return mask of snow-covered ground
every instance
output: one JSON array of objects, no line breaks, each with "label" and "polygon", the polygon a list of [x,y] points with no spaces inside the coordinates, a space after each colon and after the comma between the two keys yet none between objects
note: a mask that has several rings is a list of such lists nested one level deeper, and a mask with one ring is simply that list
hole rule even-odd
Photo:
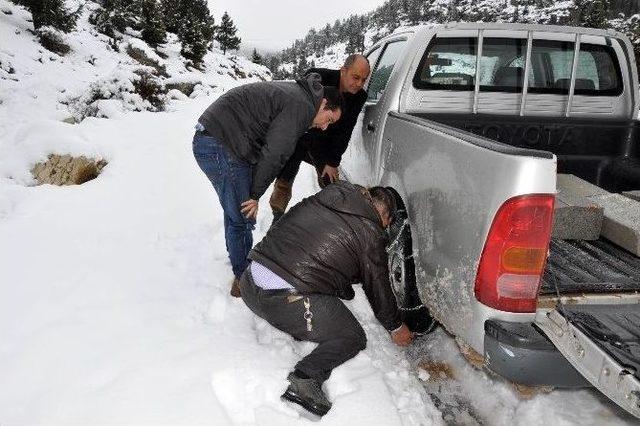
[{"label": "snow-covered ground", "polygon": [[[224,90],[260,77],[238,80],[223,70],[234,65],[216,51],[207,56],[207,74],[187,69],[178,62],[174,43],[165,47],[169,74],[183,82],[196,77],[208,88],[193,99],[177,96],[164,112],[132,112],[120,103],[110,103],[111,119],[90,117],[75,125],[63,121],[71,112],[65,101],[81,94],[94,84],[137,66],[125,53],[107,50],[101,36],[91,32],[84,15],[77,31],[66,37],[74,52],[63,58],[42,49],[27,30],[26,12],[13,4],[0,0],[0,199],[0,426],[62,425],[151,425],[302,424],[310,422],[278,399],[287,385],[286,375],[298,359],[313,348],[311,343],[297,342],[255,317],[241,301],[228,295],[232,272],[225,252],[221,212],[211,186],[194,161],[190,147],[194,123],[201,112]],[[346,303],[364,325],[369,340],[366,350],[336,370],[325,386],[334,407],[321,423],[341,425],[438,425],[450,420],[453,406],[454,421],[472,424],[633,424],[633,420],[595,391],[556,391],[524,400],[507,383],[472,368],[460,354],[454,341],[441,330],[419,339],[406,350],[393,345],[384,329],[377,323],[360,289],[354,300]],[[45,160],[49,153],[83,155],[108,161],[99,177],[80,186],[35,186],[30,171],[35,162]],[[293,203],[318,190],[312,168],[304,166],[295,187]],[[271,220],[266,194],[263,198],[254,240],[262,238]],[[419,367],[426,362],[450,373],[451,378],[439,378]],[[239,58],[243,71],[259,73],[260,69]],[[144,48],[135,37],[122,41]]]},{"label": "snow-covered ground", "polygon": [[[118,119],[88,119],[77,125],[48,121],[39,125],[50,130],[32,138],[54,133],[58,139],[83,140],[88,153],[100,152],[110,162],[98,179],[77,187],[28,187],[5,178],[1,183],[2,199],[0,230],[0,365],[0,425],[73,424],[215,424],[244,423],[281,424],[297,422],[298,414],[278,400],[286,385],[286,374],[298,357],[312,348],[311,344],[298,343],[254,317],[240,300],[229,297],[228,290],[232,274],[225,254],[221,214],[212,188],[191,155],[192,124],[210,100],[182,102],[174,113],[132,113]],[[361,296],[350,305],[365,324],[371,340],[368,350],[333,375],[326,388],[336,404],[325,422],[337,424],[353,421],[381,424],[423,424],[439,417],[399,349],[395,348]],[[309,172],[300,179],[296,200],[314,189]],[[262,237],[272,217],[263,206],[255,236]]]},{"label": "snow-covered ground", "polygon": [[[213,98],[175,102],[173,113],[128,113],[116,119],[89,118],[76,126],[51,120],[35,120],[38,130],[17,141],[9,156],[22,156],[29,145],[46,144],[48,134],[86,154],[98,153],[110,161],[100,177],[83,185],[70,187],[26,186],[3,175],[0,200],[0,349],[0,423],[4,425],[98,425],[291,424],[308,422],[278,399],[286,386],[286,375],[295,362],[313,347],[311,343],[299,343],[257,318],[238,300],[227,294],[232,276],[224,248],[221,212],[210,184],[193,161],[190,144],[194,120]],[[461,357],[453,340],[441,331],[421,338],[406,351],[393,345],[384,329],[376,322],[361,291],[349,306],[363,323],[370,342],[364,352],[334,371],[326,386],[334,407],[321,423],[332,424],[420,425],[442,423],[442,417],[419,380],[430,378],[416,366],[425,360],[450,364],[456,379],[449,385],[472,405],[474,414],[486,424],[630,424],[609,401],[590,391],[553,392],[522,401],[508,384],[470,368]],[[312,168],[305,167],[296,183],[294,202],[316,190]],[[260,240],[271,220],[264,196],[255,238]]]}]

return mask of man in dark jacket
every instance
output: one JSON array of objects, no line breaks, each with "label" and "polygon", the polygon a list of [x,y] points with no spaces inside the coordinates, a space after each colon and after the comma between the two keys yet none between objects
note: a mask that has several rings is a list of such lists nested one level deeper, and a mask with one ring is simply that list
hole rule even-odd
[{"label": "man in dark jacket", "polygon": [[258,209],[258,201],[294,151],[297,139],[310,127],[322,130],[340,118],[343,100],[337,89],[323,88],[318,74],[309,74],[305,79],[294,82],[263,82],[244,85],[230,90],[221,96],[200,115],[193,140],[193,152],[199,166],[212,183],[223,209],[226,246],[235,278],[232,284],[231,294],[239,298],[238,281],[247,265],[247,255],[253,244],[252,234]]},{"label": "man in dark jacket", "polygon": [[277,328],[290,334],[295,338],[320,343],[315,349],[298,363],[288,377],[290,384],[283,397],[302,406],[317,415],[324,415],[332,407],[320,387],[334,368],[353,357],[367,345],[365,331],[349,310],[339,299],[352,299],[355,295],[351,285],[360,281],[375,316],[390,333],[393,341],[400,345],[409,344],[413,336],[405,324],[401,322],[389,280],[386,247],[388,242],[385,229],[390,224],[395,213],[395,201],[390,191],[380,187],[365,189],[342,180],[297,204],[270,229],[265,237],[248,255],[252,261],[240,280],[242,298],[251,310]]},{"label": "man in dark jacket", "polygon": [[289,159],[278,176],[270,199],[270,203],[274,216],[274,222],[278,220],[285,211],[292,194],[292,187],[302,160],[316,167],[319,182],[321,187],[338,179],[338,169],[342,156],[346,149],[359,114],[367,98],[367,92],[362,89],[370,72],[368,60],[363,55],[353,54],[348,57],[340,70],[333,70],[321,68],[314,68],[308,71],[320,74],[322,78],[322,84],[326,87],[335,87],[340,91],[345,100],[345,107],[340,120],[330,126],[324,133],[311,128],[299,140],[294,153]]}]

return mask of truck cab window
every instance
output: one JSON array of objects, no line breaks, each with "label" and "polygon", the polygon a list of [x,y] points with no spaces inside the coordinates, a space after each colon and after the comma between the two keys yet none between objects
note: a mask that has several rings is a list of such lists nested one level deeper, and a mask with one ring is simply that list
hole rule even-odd
[{"label": "truck cab window", "polygon": [[387,44],[370,77],[368,88],[368,97],[367,101],[372,102],[377,102],[381,97],[384,92],[392,71],[402,52],[406,44],[406,40],[399,40],[397,41],[393,41]]},{"label": "truck cab window", "polygon": [[522,91],[524,79],[527,39],[501,38],[484,38],[483,42],[482,53],[480,60],[480,91],[517,92]]},{"label": "truck cab window", "polygon": [[442,90],[466,90],[473,91],[475,82],[477,41],[475,38],[436,38],[423,57],[413,81],[416,88]]},{"label": "truck cab window", "polygon": [[611,46],[598,45],[592,44],[581,44],[578,60],[578,68],[576,78],[575,93],[579,95],[618,96],[623,92],[621,72],[615,52]]},{"label": "truck cab window", "polygon": [[[473,37],[436,38],[426,50],[413,80],[414,86],[419,89],[466,91],[473,91],[475,84],[477,48],[477,39]],[[527,39],[509,38],[484,38],[479,73],[481,92],[519,92],[523,90],[527,44]],[[567,95],[569,91],[575,46],[573,42],[554,40],[540,40],[534,39],[532,43],[531,61],[528,79],[528,92],[534,94],[556,94]],[[577,67],[574,93],[578,95],[595,96],[619,96],[622,92],[622,76],[615,52],[611,46],[581,43]]]},{"label": "truck cab window", "polygon": [[[534,82],[528,89],[530,93],[563,94],[568,95],[573,63],[574,49],[574,42],[546,40],[533,40],[531,57],[532,67],[539,71],[541,77]],[[580,75],[580,66],[578,70],[578,75]]]},{"label": "truck cab window", "polygon": [[[622,93],[622,84],[621,73],[614,50],[609,46],[581,43],[577,66],[574,93],[578,95],[597,96],[616,96]],[[575,46],[573,42],[546,40],[533,40],[531,60],[531,67],[538,77],[534,81],[530,80],[529,93],[558,94],[567,95],[569,91]]]}]

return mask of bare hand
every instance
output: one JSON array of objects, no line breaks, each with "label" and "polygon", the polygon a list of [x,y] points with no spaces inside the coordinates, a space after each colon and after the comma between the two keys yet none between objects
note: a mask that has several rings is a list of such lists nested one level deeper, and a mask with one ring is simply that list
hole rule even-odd
[{"label": "bare hand", "polygon": [[256,219],[258,211],[258,201],[253,199],[248,200],[241,203],[241,213],[247,218],[252,219]]},{"label": "bare hand", "polygon": [[321,177],[328,176],[331,182],[336,182],[334,181],[338,180],[339,174],[338,169],[329,165],[325,165],[325,166],[322,172]]},{"label": "bare hand", "polygon": [[414,333],[410,331],[408,327],[403,323],[401,327],[390,334],[394,343],[400,346],[405,346],[409,345],[412,341],[414,337]]}]

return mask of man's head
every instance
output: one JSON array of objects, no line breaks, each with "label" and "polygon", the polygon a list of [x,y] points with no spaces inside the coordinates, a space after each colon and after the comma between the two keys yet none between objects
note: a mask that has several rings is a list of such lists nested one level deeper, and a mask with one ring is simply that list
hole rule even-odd
[{"label": "man's head", "polygon": [[387,228],[394,219],[396,214],[397,207],[395,197],[391,190],[379,186],[369,188],[369,193],[373,202],[373,204],[381,219],[383,227]]},{"label": "man's head", "polygon": [[339,120],[343,109],[344,109],[344,99],[338,90],[333,87],[324,87],[323,98],[321,102],[320,107],[313,120],[311,127],[314,128],[318,128],[324,131],[331,124]]},{"label": "man's head", "polygon": [[340,92],[348,92],[354,94],[362,89],[370,72],[370,66],[367,58],[360,54],[353,54],[346,58],[344,65],[340,68]]}]

